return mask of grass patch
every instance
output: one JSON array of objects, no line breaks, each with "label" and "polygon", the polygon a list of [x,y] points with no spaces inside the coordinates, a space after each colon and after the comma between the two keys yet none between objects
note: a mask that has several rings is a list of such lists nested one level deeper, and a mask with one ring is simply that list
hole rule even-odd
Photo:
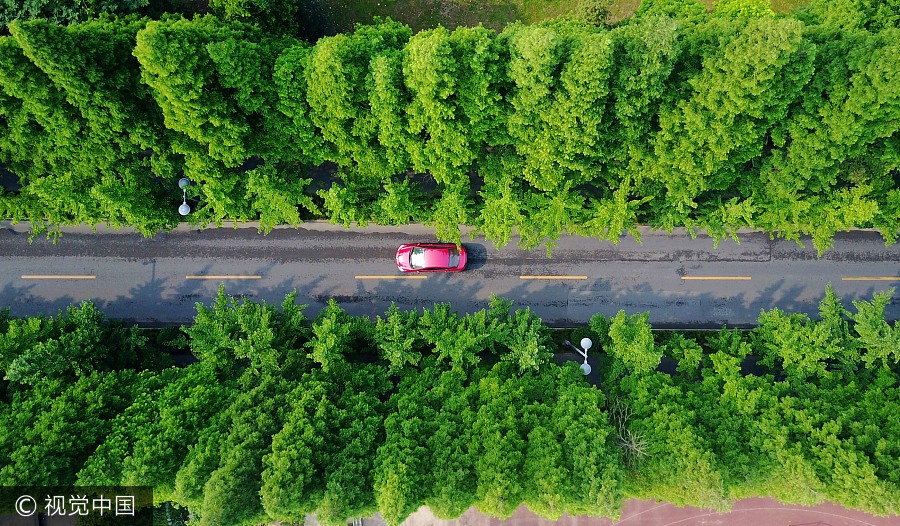
[{"label": "grass patch", "polygon": [[[480,23],[485,26],[500,31],[508,24],[517,20],[527,23],[534,23],[568,13],[578,5],[579,0],[301,0],[301,23],[303,35],[313,38],[351,31],[356,23],[369,23],[375,16],[388,17],[406,23],[415,31],[433,28],[439,25],[452,29],[459,26],[476,26]],[[619,0],[616,4],[622,4],[627,15],[633,13],[640,0]]]},{"label": "grass patch", "polygon": [[771,0],[771,4],[774,11],[778,13],[789,13],[797,8],[809,3],[809,0]]},{"label": "grass patch", "polygon": [[[300,15],[301,33],[306,39],[314,40],[323,36],[352,31],[356,23],[370,23],[374,17],[388,17],[406,23],[416,32],[441,25],[451,29],[460,26],[476,26],[480,23],[495,30],[501,30],[508,24],[517,20],[530,24],[565,14],[576,8],[580,0],[300,0]],[[611,21],[619,21],[632,15],[640,7],[640,0],[614,0],[611,9]],[[771,0],[773,9],[780,13],[787,13],[810,0]],[[708,7],[712,8],[714,0],[702,0]]]},{"label": "grass patch", "polygon": [[[770,4],[772,8],[776,13],[787,14],[798,7],[808,3],[811,0],[770,0]],[[700,0],[706,4],[709,10],[713,9],[714,0]]]}]

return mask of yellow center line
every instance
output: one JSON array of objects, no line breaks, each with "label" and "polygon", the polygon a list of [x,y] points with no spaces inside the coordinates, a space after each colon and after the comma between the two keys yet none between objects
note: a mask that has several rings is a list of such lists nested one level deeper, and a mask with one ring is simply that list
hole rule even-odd
[{"label": "yellow center line", "polygon": [[753,278],[749,276],[682,276],[680,280],[694,280],[698,281],[702,280],[719,281],[732,280],[749,281]]},{"label": "yellow center line", "polygon": [[547,275],[543,276],[537,275],[519,275],[520,279],[546,279],[550,280],[554,279],[573,280],[584,280],[588,279],[588,276],[568,275]]},{"label": "yellow center line", "polygon": [[189,275],[184,277],[187,279],[261,279],[261,275]]},{"label": "yellow center line", "polygon": [[357,275],[354,279],[427,279],[427,276],[421,275],[406,276],[388,275]]},{"label": "yellow center line", "polygon": [[96,279],[96,275],[22,275],[20,279]]},{"label": "yellow center line", "polygon": [[859,276],[855,277],[841,277],[842,281],[900,281],[900,277],[896,276],[892,277],[884,276],[883,277],[877,276]]}]

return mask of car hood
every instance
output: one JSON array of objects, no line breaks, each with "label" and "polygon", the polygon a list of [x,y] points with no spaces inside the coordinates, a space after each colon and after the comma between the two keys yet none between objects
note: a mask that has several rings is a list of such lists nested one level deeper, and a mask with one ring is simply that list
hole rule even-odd
[{"label": "car hood", "polygon": [[398,267],[405,268],[409,268],[409,253],[411,252],[412,248],[408,246],[404,246],[399,249],[396,256],[396,262]]}]

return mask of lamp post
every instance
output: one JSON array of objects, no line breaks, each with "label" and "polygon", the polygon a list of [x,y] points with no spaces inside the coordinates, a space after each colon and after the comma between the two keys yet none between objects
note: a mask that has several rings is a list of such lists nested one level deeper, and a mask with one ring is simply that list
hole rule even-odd
[{"label": "lamp post", "polygon": [[591,367],[588,363],[587,351],[593,346],[593,341],[586,337],[581,340],[580,345],[584,348],[583,350],[573,344],[567,340],[564,341],[565,344],[573,348],[577,352],[584,358],[584,362],[579,366],[585,376],[591,373]]},{"label": "lamp post", "polygon": [[184,216],[188,215],[191,211],[190,207],[186,201],[186,189],[190,184],[190,180],[187,178],[181,178],[178,183],[179,188],[181,188],[183,192],[183,203],[178,207],[178,211],[180,215]]}]

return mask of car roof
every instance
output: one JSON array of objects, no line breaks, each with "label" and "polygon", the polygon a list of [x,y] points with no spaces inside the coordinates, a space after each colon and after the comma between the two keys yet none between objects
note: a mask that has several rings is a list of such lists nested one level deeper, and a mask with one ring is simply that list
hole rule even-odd
[{"label": "car roof", "polygon": [[[412,252],[410,262],[413,267],[418,268],[445,268],[449,266],[450,258],[449,249],[452,247],[437,247],[429,245],[415,247]],[[417,249],[421,249],[421,254]]]}]

